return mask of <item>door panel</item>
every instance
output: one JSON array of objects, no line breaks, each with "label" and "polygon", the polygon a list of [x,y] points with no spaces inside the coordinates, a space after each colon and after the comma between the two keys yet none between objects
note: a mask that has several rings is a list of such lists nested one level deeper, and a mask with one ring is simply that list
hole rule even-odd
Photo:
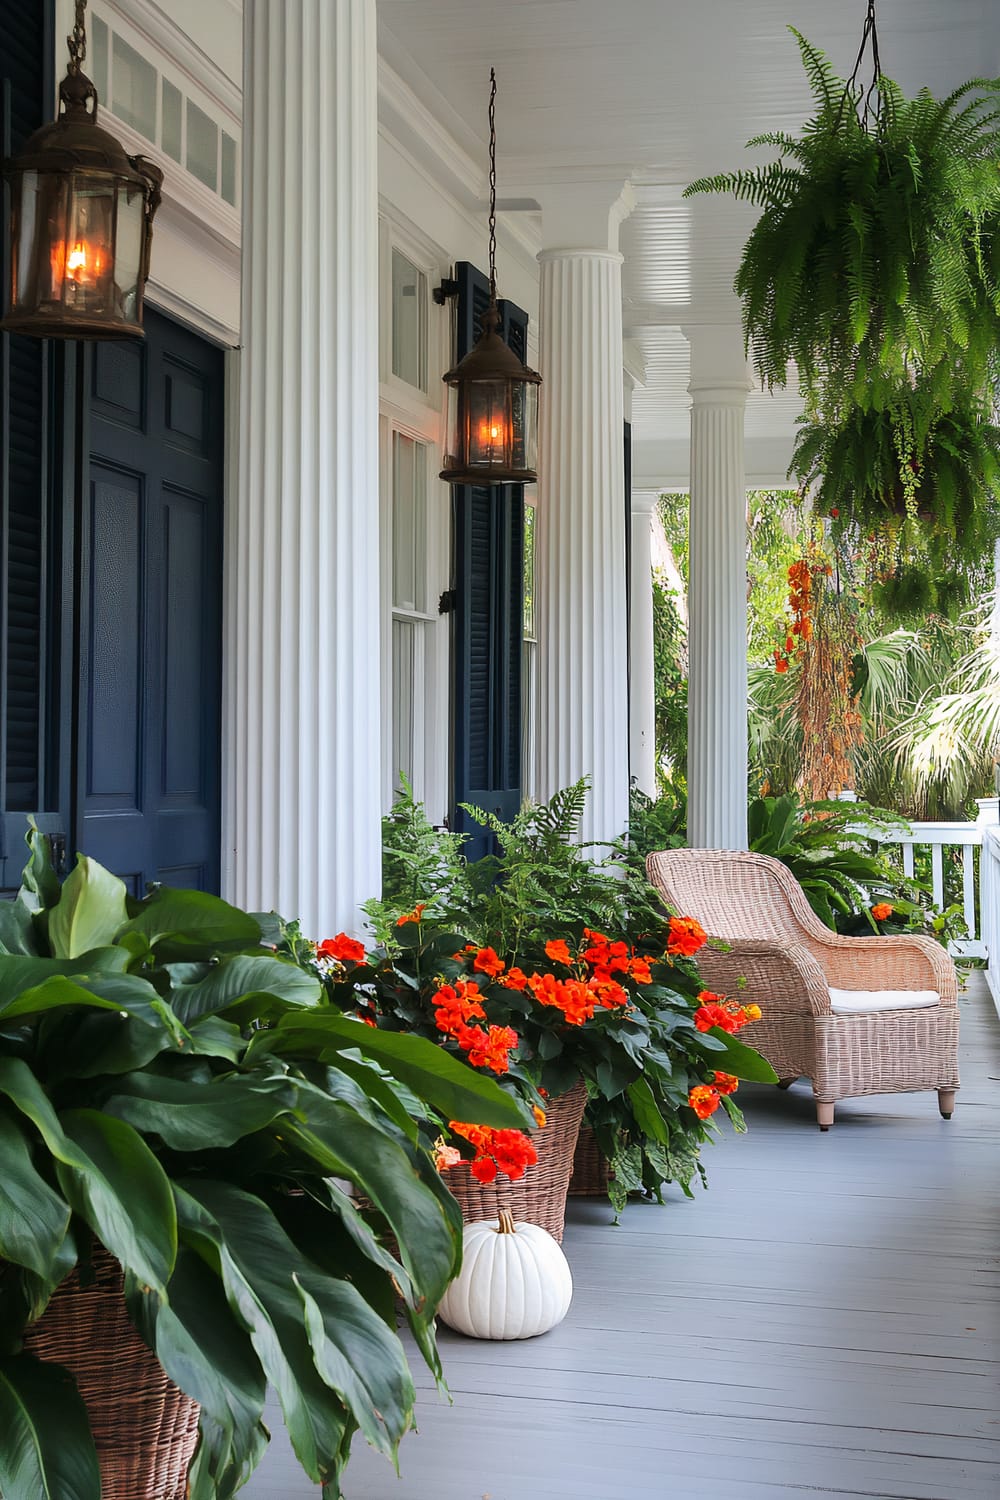
[{"label": "door panel", "polygon": [[80,648],[81,754],[77,821],[79,846],[118,872],[138,895],[150,880],[217,891],[219,876],[223,367],[221,351],[147,309],[145,345],[98,344],[91,351],[89,491],[83,517],[84,591]]}]

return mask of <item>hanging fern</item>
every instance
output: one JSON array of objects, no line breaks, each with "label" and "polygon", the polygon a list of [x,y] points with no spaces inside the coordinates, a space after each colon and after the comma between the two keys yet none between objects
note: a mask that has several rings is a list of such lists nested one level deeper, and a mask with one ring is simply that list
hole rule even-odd
[{"label": "hanging fern", "polygon": [[994,542],[1000,534],[1000,433],[988,404],[968,389],[954,392],[951,409],[941,412],[930,384],[905,385],[883,411],[851,407],[843,419],[803,418],[791,466],[804,488],[811,487],[814,510],[830,519],[834,539],[853,548],[881,605],[898,618],[920,619],[932,611],[952,615],[969,604],[990,566]]},{"label": "hanging fern", "polygon": [[[746,245],[734,286],[742,299],[747,347],[766,386],[785,384],[793,361],[805,389],[827,409],[883,410],[893,402],[903,380],[915,369],[923,374],[942,409],[954,399],[956,359],[966,382],[984,389],[995,370],[1000,326],[1000,80],[973,79],[939,101],[925,88],[912,100],[879,72],[871,90],[839,78],[823,53],[794,30],[815,102],[815,113],[797,137],[778,132],[755,137],[748,145],[776,147],[780,159],[766,165],[697,180],[686,193],[725,192],[749,201],[763,209]],[[870,119],[864,101],[875,94],[875,112]]]}]

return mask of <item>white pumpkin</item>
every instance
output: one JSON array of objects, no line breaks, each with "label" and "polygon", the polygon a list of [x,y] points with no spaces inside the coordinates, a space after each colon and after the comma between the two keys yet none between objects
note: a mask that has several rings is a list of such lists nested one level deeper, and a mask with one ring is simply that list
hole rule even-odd
[{"label": "white pumpkin", "polygon": [[463,1268],[449,1287],[439,1308],[440,1316],[451,1327],[474,1338],[498,1340],[530,1338],[546,1332],[561,1322],[570,1307],[573,1277],[561,1248],[549,1233],[535,1224],[514,1222],[510,1211],[502,1210],[498,1220],[478,1222],[465,1226]]}]

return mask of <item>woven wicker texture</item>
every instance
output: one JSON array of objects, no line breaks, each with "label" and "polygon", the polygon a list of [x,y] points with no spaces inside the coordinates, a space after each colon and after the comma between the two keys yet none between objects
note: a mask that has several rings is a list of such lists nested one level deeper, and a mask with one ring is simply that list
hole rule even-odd
[{"label": "woven wicker texture", "polygon": [[536,1164],[527,1168],[524,1177],[514,1182],[501,1175],[492,1184],[480,1184],[464,1163],[449,1169],[445,1181],[461,1207],[464,1222],[469,1223],[497,1218],[501,1209],[509,1209],[516,1221],[536,1224],[548,1231],[560,1244],[563,1238],[566,1198],[573,1165],[575,1147],[586,1101],[586,1087],[581,1081],[569,1093],[549,1102],[546,1127],[530,1132],[538,1157]]},{"label": "woven wicker texture", "polygon": [[[812,910],[798,882],[780,861],[754,853],[683,849],[649,855],[647,873],[671,911],[696,918],[710,937],[727,943],[728,953],[704,947],[696,959],[705,988],[760,1005],[763,1015],[743,1036],[772,1063],[780,1078],[810,1077],[817,1102],[869,1094],[956,1088],[958,1028],[957,979],[953,961],[936,941],[918,936],[843,937],[828,930]],[[829,986],[854,990],[936,990],[941,998],[937,1007],[847,1015],[832,1014]]]},{"label": "woven wicker texture", "polygon": [[72,1371],[87,1407],[102,1472],[102,1500],[182,1500],[186,1493],[186,1476],[197,1440],[199,1407],[167,1378],[155,1356],[140,1339],[127,1314],[122,1291],[123,1278],[119,1264],[101,1247],[94,1254],[95,1283],[81,1288],[76,1272],[57,1290],[42,1318],[25,1332],[25,1349],[38,1358],[58,1363]]},{"label": "woven wicker texture", "polygon": [[580,1128],[573,1164],[573,1169],[568,1192],[569,1196],[606,1196],[611,1178],[610,1166],[599,1147],[594,1132],[585,1121]]}]

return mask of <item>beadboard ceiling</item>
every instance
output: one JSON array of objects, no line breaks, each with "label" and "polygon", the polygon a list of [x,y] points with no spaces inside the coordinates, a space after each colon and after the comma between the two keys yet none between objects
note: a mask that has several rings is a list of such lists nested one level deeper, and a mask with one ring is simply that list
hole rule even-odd
[{"label": "beadboard ceiling", "polygon": [[[688,345],[679,328],[737,317],[731,283],[754,211],[722,199],[682,200],[680,191],[692,178],[755,159],[743,150],[746,139],[769,128],[797,129],[808,112],[809,97],[790,24],[826,50],[840,73],[852,70],[867,0],[493,0],[378,0],[381,52],[422,101],[475,157],[485,159],[489,67],[498,74],[498,169],[500,193],[530,199],[532,182],[618,176],[637,184],[637,208],[622,228],[624,329],[646,366],[645,384],[634,392],[633,423],[637,473],[661,483],[679,476],[687,434]],[[925,83],[940,95],[974,74],[1000,75],[1000,0],[879,0],[878,20],[883,68],[910,92]],[[774,481],[787,460],[797,403],[793,395],[754,393],[747,416],[748,468],[754,478]]]}]

